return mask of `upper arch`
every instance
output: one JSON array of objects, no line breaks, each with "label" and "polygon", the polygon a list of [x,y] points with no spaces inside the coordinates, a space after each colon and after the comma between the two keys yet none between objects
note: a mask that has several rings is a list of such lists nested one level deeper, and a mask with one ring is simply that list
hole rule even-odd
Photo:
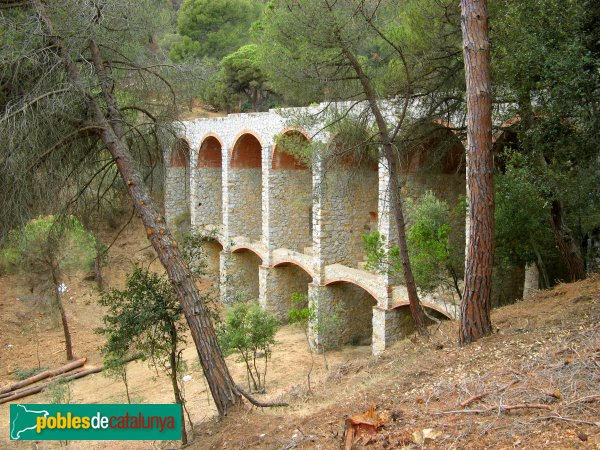
[{"label": "upper arch", "polygon": [[291,265],[293,265],[300,268],[312,278],[314,278],[315,274],[313,270],[308,267],[300,262],[296,260],[291,258],[287,258],[279,261],[273,265],[274,268],[279,267]]},{"label": "upper arch", "polygon": [[181,137],[177,137],[171,149],[169,161],[169,166],[172,167],[184,168],[188,166],[190,158],[190,146],[188,138],[184,136],[179,136]]},{"label": "upper arch", "polygon": [[198,153],[197,168],[218,168],[222,167],[222,147],[223,145],[221,140],[215,133],[209,133],[203,137]]},{"label": "upper arch", "polygon": [[242,132],[238,133],[231,151],[231,156],[230,167],[234,169],[249,168],[262,168],[262,153],[263,143],[257,134],[250,130],[243,130]]},{"label": "upper arch", "polygon": [[[306,164],[299,160],[293,155],[288,153],[283,149],[280,143],[276,143],[272,153],[272,162],[271,166],[273,170],[308,170],[309,168]],[[310,141],[307,135],[303,130],[291,128],[286,128],[279,136],[295,136],[309,143]]]},{"label": "upper arch", "polygon": [[231,248],[231,253],[241,253],[245,251],[248,251],[255,254],[257,256],[263,261],[265,260],[265,255],[258,249],[253,246],[246,244],[241,244]]}]

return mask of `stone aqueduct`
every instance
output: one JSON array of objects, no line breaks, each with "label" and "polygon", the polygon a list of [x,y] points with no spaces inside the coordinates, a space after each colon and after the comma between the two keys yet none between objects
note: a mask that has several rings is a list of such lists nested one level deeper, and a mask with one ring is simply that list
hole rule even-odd
[{"label": "stone aqueduct", "polygon": [[[303,139],[319,141],[326,144],[331,137],[317,125],[307,130],[295,128],[288,113],[279,109],[263,113],[233,114],[223,117],[185,121],[178,144],[166,152],[165,213],[167,223],[171,225],[189,214],[191,229],[213,235],[215,240],[206,245],[209,258],[209,271],[219,280],[221,301],[229,303],[242,291],[252,298],[257,298],[262,306],[282,317],[286,317],[293,292],[304,293],[317,308],[317,321],[328,314],[333,305],[339,305],[337,311],[342,311],[336,338],[339,344],[370,342],[374,354],[380,353],[394,340],[406,333],[410,315],[405,287],[395,282],[391,277],[366,270],[362,234],[377,229],[388,238],[388,246],[394,243],[388,191],[389,174],[384,164],[367,164],[352,168],[352,176],[333,176],[322,160],[315,158],[310,168],[278,147],[275,137],[285,134],[296,134]],[[422,301],[431,314],[453,318],[457,316],[457,306],[430,295]],[[314,344],[323,338],[313,325],[310,332]],[[450,176],[464,187],[464,175],[454,174]],[[340,167],[337,172],[343,173],[348,168]],[[309,111],[299,107],[296,111]]]}]

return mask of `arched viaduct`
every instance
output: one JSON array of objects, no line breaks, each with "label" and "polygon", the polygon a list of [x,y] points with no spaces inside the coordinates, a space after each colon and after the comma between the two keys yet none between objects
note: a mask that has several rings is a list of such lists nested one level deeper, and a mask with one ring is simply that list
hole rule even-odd
[{"label": "arched viaduct", "polygon": [[[234,301],[241,293],[282,317],[286,317],[292,292],[304,293],[316,307],[318,317],[325,317],[334,305],[342,312],[337,339],[340,343],[371,342],[373,353],[378,354],[405,332],[409,315],[406,289],[389,276],[366,271],[362,234],[378,229],[387,238],[386,245],[393,245],[395,233],[390,217],[389,174],[384,164],[365,164],[361,166],[328,168],[318,155],[308,164],[285,152],[276,138],[284,134],[327,144],[329,138],[318,123],[308,129],[296,129],[290,110],[273,110],[264,113],[232,114],[222,117],[183,122],[180,138],[174,147],[166,151],[165,214],[169,226],[189,216],[191,228],[195,231],[214,234],[216,243],[211,248],[214,270],[219,272],[221,300],[226,303]],[[423,303],[433,313],[451,318],[457,315],[457,306],[430,295]],[[439,185],[464,189],[464,177],[454,169],[445,174],[445,181],[433,180]],[[311,334],[314,343],[322,339],[313,323]],[[310,112],[309,108],[297,108],[295,112]]]}]

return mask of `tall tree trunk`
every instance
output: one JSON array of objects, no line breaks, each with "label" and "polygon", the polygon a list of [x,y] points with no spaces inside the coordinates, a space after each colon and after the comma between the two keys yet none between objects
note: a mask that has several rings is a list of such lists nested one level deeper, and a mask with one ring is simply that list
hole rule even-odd
[{"label": "tall tree trunk", "polygon": [[428,336],[425,320],[425,316],[420,303],[410,263],[407,246],[405,223],[403,207],[400,195],[400,185],[399,181],[400,169],[388,128],[387,124],[377,102],[377,96],[369,78],[364,72],[360,63],[354,54],[343,45],[344,40],[340,39],[344,53],[359,79],[376,122],[383,149],[383,155],[388,165],[390,176],[390,184],[391,204],[397,229],[398,240],[405,284],[407,289],[410,310],[417,332],[423,336]]},{"label": "tall tree trunk", "polygon": [[461,309],[459,340],[461,345],[469,343],[491,333],[492,329],[490,316],[493,260],[494,254],[494,207],[493,164],[491,122],[491,85],[489,56],[487,0],[461,0],[461,20],[463,39],[468,111],[467,118],[467,167],[466,174],[469,205],[468,216],[468,242],[465,266],[465,279]]},{"label": "tall tree trunk", "polygon": [[206,307],[194,282],[193,276],[179,253],[177,245],[166,226],[164,217],[160,215],[138,170],[135,161],[123,139],[121,128],[121,115],[112,93],[110,83],[104,72],[104,66],[95,42],[90,42],[90,49],[93,55],[95,72],[102,90],[106,110],[104,113],[99,104],[82,80],[81,76],[67,49],[53,31],[53,27],[41,1],[34,1],[35,6],[47,29],[48,35],[59,51],[69,77],[73,83],[85,98],[88,110],[95,123],[100,129],[99,135],[115,162],[133,203],[145,226],[147,235],[168,275],[180,302],[195,344],[203,370],[219,414],[224,416],[230,408],[242,402],[241,397],[229,372],[219,347],[215,331]]},{"label": "tall tree trunk", "polygon": [[552,227],[557,245],[562,258],[569,271],[570,281],[575,281],[583,279],[586,277],[584,262],[579,247],[574,239],[571,231],[565,221],[561,202],[555,197],[551,203],[551,219]]},{"label": "tall tree trunk", "polygon": [[65,343],[66,357],[69,361],[74,359],[72,347],[72,342],[70,330],[68,324],[66,313],[62,302],[61,293],[59,289],[60,282],[60,278],[58,274],[58,269],[53,262],[51,270],[53,285],[53,289],[55,297],[55,302],[61,318],[62,326],[65,339]]}]

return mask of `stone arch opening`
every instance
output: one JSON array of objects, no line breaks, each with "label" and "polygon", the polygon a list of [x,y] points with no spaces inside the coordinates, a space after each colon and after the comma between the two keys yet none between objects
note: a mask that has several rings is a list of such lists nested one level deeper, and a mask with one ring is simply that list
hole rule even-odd
[{"label": "stone arch opening", "polygon": [[337,331],[333,332],[330,336],[325,336],[325,339],[332,339],[334,345],[353,345],[358,346],[371,345],[373,332],[373,309],[377,304],[376,299],[367,291],[359,285],[346,281],[336,281],[327,285],[330,292],[329,296],[331,303],[329,307],[330,311],[336,312],[339,321]]},{"label": "stone arch opening", "polygon": [[466,150],[462,142],[457,135],[449,126],[431,121],[422,121],[414,125],[408,133],[409,138],[399,144],[401,157],[400,159],[401,169],[404,174],[413,175],[423,174],[432,175],[442,174],[446,175],[459,174],[464,174],[465,168],[465,156]]},{"label": "stone arch opening", "polygon": [[321,199],[321,223],[320,236],[322,255],[326,265],[339,263],[354,268],[362,268],[366,259],[364,248],[363,236],[377,229],[378,215],[379,181],[376,153],[366,129],[362,135],[346,137],[341,133],[334,137],[329,146],[324,167],[325,172],[314,189]]},{"label": "stone arch opening", "polygon": [[225,282],[229,295],[227,301],[231,303],[239,301],[259,301],[259,268],[262,263],[262,259],[255,253],[249,249],[245,248],[241,248],[231,253],[231,262]]},{"label": "stone arch opening", "polygon": [[313,277],[302,267],[291,262],[285,262],[268,269],[269,273],[266,283],[265,290],[267,297],[267,307],[281,319],[287,322],[288,311],[294,307],[299,306],[292,303],[292,296],[295,292],[308,298],[308,286],[312,281]]},{"label": "stone arch opening", "polygon": [[244,236],[252,241],[260,240],[262,231],[262,146],[258,138],[249,132],[241,135],[236,141],[233,147],[231,157],[231,169],[228,176],[228,208],[230,233],[231,237]]},{"label": "stone arch opening", "polygon": [[[394,306],[393,309],[397,315],[397,332],[399,337],[408,336],[415,332],[415,328],[410,309],[409,303]],[[429,317],[425,317],[426,326],[434,325],[438,322],[434,320],[442,321],[447,320],[451,320],[453,319],[440,309],[433,306],[422,303],[421,304]],[[431,319],[430,317],[434,318],[436,320]]]},{"label": "stone arch opening", "polygon": [[269,173],[270,203],[269,215],[270,235],[271,245],[276,248],[285,248],[304,253],[310,253],[312,246],[312,174],[310,164],[293,154],[302,151],[302,147],[309,144],[307,137],[299,131],[293,130],[287,130],[276,144],[272,156],[272,169]]},{"label": "stone arch opening", "polygon": [[190,148],[188,140],[185,138],[177,138],[171,150],[170,157],[170,161],[169,165],[173,168],[185,168],[189,166]]},{"label": "stone arch opening", "polygon": [[173,227],[180,231],[185,232],[190,230],[191,223],[190,206],[190,182],[189,163],[190,147],[187,138],[177,138],[172,147],[169,156],[169,163],[166,169],[166,175],[164,191],[164,202],[165,214],[168,226]]},{"label": "stone arch opening", "polygon": [[196,211],[195,218],[196,225],[201,226],[214,225],[219,227],[222,223],[222,145],[219,139],[213,135],[209,135],[202,142],[199,149],[196,167],[196,186],[194,202],[194,206]]}]

